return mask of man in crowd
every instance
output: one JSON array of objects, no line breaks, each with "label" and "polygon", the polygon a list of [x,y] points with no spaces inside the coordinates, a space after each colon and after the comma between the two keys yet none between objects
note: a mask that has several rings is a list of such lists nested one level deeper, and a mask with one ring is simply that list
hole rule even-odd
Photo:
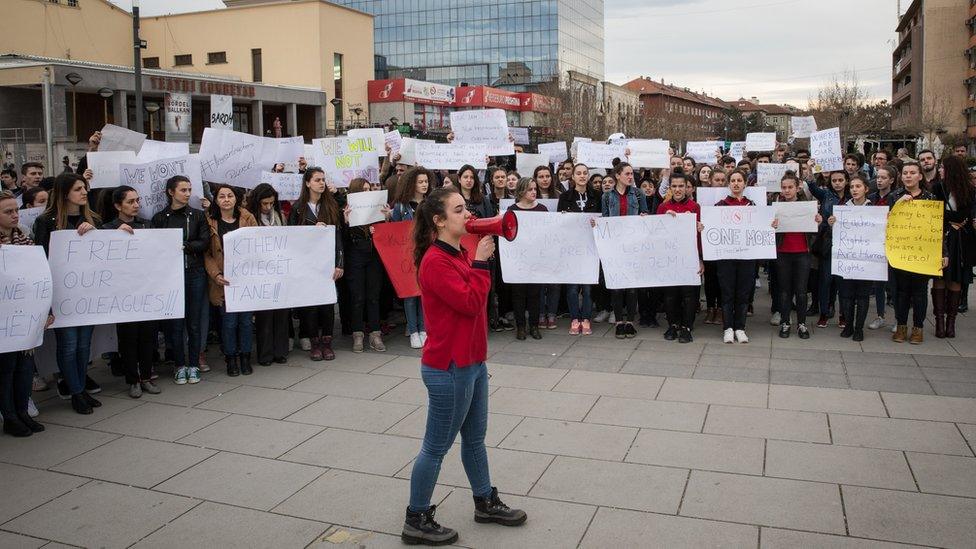
[{"label": "man in crowd", "polygon": [[921,166],[924,179],[924,185],[927,190],[931,190],[935,182],[939,179],[938,174],[938,162],[933,151],[926,149],[918,153],[918,160]]},{"label": "man in crowd", "polygon": [[17,174],[15,170],[11,169],[5,169],[0,172],[0,190],[7,190],[15,193],[17,189]]},{"label": "man in crowd", "polygon": [[26,162],[21,167],[21,173],[22,177],[19,190],[15,191],[15,194],[19,194],[40,184],[43,177],[44,170],[43,165],[37,162]]},{"label": "man in crowd", "polygon": [[968,157],[968,149],[967,145],[963,143],[960,143],[953,146],[952,153],[953,155],[964,159]]}]

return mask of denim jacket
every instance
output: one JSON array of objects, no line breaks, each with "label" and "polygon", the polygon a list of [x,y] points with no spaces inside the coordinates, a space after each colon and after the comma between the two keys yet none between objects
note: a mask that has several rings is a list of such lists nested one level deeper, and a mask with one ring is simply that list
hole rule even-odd
[{"label": "denim jacket", "polygon": [[[627,215],[637,215],[641,213],[648,213],[648,208],[645,196],[642,192],[639,192],[636,186],[630,185],[626,191],[627,203]],[[603,193],[601,201],[602,203],[602,217],[608,217],[619,216],[620,205],[618,192],[614,188],[609,191]]]}]

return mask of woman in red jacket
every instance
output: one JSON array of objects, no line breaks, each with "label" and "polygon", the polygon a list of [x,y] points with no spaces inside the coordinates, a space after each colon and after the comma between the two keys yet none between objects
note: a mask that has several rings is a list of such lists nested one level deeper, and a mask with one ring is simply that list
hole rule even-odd
[{"label": "woman in red jacket", "polygon": [[[673,286],[663,288],[667,319],[669,326],[664,335],[665,339],[671,341],[677,339],[681,343],[689,343],[693,341],[692,331],[698,305],[700,285],[691,286]],[[680,172],[670,174],[669,183],[669,191],[670,197],[658,206],[656,214],[669,214],[674,216],[680,213],[692,213],[696,215],[696,226],[700,219],[700,207],[691,197],[692,185],[687,176]],[[704,265],[701,261],[699,245],[699,276],[704,272]]]},{"label": "woman in red jacket", "polygon": [[491,486],[484,440],[487,426],[488,394],[486,305],[491,282],[488,260],[495,251],[493,239],[488,235],[480,239],[473,262],[460,246],[460,240],[466,234],[465,223],[471,218],[462,195],[453,189],[442,188],[432,191],[417,208],[414,215],[414,260],[417,267],[424,319],[428,337],[422,356],[421,374],[429,396],[427,424],[422,447],[412,469],[410,499],[401,538],[407,544],[444,545],[458,540],[457,532],[434,521],[435,506],[430,503],[443,458],[460,432],[461,436],[461,459],[472,489],[476,521],[514,526],[524,523],[527,515],[522,511],[511,509],[499,500],[497,489]]}]

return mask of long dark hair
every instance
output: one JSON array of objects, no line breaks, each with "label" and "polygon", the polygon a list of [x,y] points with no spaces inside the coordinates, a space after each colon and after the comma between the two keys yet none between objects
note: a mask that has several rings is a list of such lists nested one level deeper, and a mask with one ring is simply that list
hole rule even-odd
[{"label": "long dark hair", "polygon": [[[551,168],[547,165],[543,166],[538,166],[534,169],[532,179],[536,182],[537,188],[537,196],[540,198],[546,198],[550,199],[554,198],[558,198],[561,190],[561,184],[557,179]],[[550,175],[550,185],[549,189],[544,191],[539,185],[538,180],[539,173],[546,170]],[[546,195],[543,197],[543,193]]]},{"label": "long dark hair", "polygon": [[434,178],[431,172],[425,168],[421,167],[413,167],[409,169],[400,177],[393,201],[394,204],[401,204],[408,205],[415,197],[417,181],[421,175],[426,175],[428,182],[428,195],[433,187]]},{"label": "long dark hair", "polygon": [[[326,185],[326,188],[322,194],[318,205],[317,222],[322,222],[328,225],[339,225],[342,219],[338,203]],[[305,213],[308,208],[308,202],[310,199],[310,192],[308,184],[316,172],[325,175],[324,169],[312,167],[306,170],[303,176],[303,184],[298,201],[294,206],[300,221],[305,220]]]},{"label": "long dark hair", "polygon": [[477,171],[473,166],[465,164],[457,171],[458,183],[458,190],[461,191],[460,182],[461,176],[467,171],[471,171],[474,181],[471,191],[470,202],[474,204],[479,204],[483,203],[484,199],[482,186],[478,176]]},{"label": "long dark hair", "polygon": [[218,204],[217,196],[221,190],[226,188],[231,191],[235,199],[234,208],[234,218],[239,220],[242,207],[242,198],[238,193],[233,186],[224,183],[215,185],[213,193],[213,198],[208,209],[207,213],[209,217],[215,220],[221,220],[221,210]]},{"label": "long dark hair", "polygon": [[419,270],[420,264],[426,252],[433,242],[437,235],[437,230],[434,220],[435,216],[446,217],[445,201],[453,194],[460,194],[458,190],[441,187],[430,192],[427,196],[418,206],[414,214],[413,240],[414,244],[414,266]]},{"label": "long dark hair", "polygon": [[959,157],[953,156],[949,156],[943,160],[944,175],[943,182],[946,202],[952,196],[955,201],[955,210],[962,212],[968,212],[973,201],[974,191],[968,180],[968,169],[965,161]]},{"label": "long dark hair", "polygon": [[[76,183],[82,182],[88,190],[89,186],[87,180],[78,174],[66,172],[59,175],[55,180],[54,186],[45,211],[44,216],[53,215],[55,218],[55,228],[59,230],[68,228],[68,215],[67,210],[68,196]],[[88,201],[79,206],[79,213],[84,221],[96,226],[101,225],[99,216],[89,208]]]},{"label": "long dark hair", "polygon": [[273,211],[277,212],[278,216],[282,219],[282,223],[284,223],[284,216],[281,215],[281,211],[278,193],[270,183],[261,183],[251,191],[247,205],[247,209],[255,218],[259,226],[263,225],[261,214],[261,202],[265,199],[272,197],[274,198]]}]

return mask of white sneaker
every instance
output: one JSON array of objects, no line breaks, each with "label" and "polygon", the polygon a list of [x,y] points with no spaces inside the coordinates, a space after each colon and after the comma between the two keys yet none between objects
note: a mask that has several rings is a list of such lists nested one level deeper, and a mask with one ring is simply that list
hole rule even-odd
[{"label": "white sneaker", "polygon": [[780,313],[779,312],[775,312],[772,316],[770,321],[770,325],[777,326],[781,324],[781,322],[782,318]]},{"label": "white sneaker", "polygon": [[423,345],[425,345],[427,340],[427,332],[425,331],[420,331],[419,334],[422,346]]},{"label": "white sneaker", "polygon": [[868,329],[875,330],[884,327],[886,324],[885,318],[880,316],[879,316],[868,325]]},{"label": "white sneaker", "polygon": [[891,333],[896,333],[897,331],[897,323],[891,327]]},{"label": "white sneaker", "polygon": [[735,330],[734,334],[735,338],[738,343],[748,343],[749,339],[744,330]]},{"label": "white sneaker", "polygon": [[39,416],[39,411],[36,406],[32,398],[29,398],[27,408],[28,416],[31,418],[35,418]]},{"label": "white sneaker", "polygon": [[614,324],[617,322],[615,315],[615,313],[611,312],[607,320],[607,323]]},{"label": "white sneaker", "polygon": [[597,323],[601,323],[606,321],[610,314],[608,311],[600,311],[593,317],[593,322]]},{"label": "white sneaker", "polygon": [[410,341],[410,347],[414,349],[419,349],[423,347],[422,342],[419,333],[413,333],[409,335]]},{"label": "white sneaker", "polygon": [[730,344],[734,343],[734,334],[733,329],[729,328],[724,330],[723,337],[723,343]]},{"label": "white sneaker", "polygon": [[310,351],[311,349],[311,342],[309,338],[300,338],[299,341],[300,348],[304,351]]}]

